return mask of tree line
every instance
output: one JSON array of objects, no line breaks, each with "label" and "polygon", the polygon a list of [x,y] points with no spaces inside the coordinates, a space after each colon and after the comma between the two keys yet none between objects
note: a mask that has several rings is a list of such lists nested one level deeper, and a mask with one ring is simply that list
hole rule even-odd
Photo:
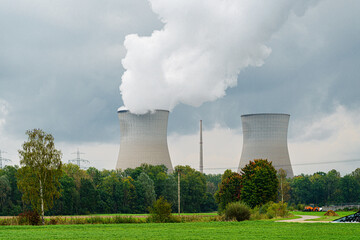
[{"label": "tree line", "polygon": [[[81,169],[76,165],[70,163],[62,165],[62,175],[59,180],[61,197],[54,201],[53,208],[47,211],[45,215],[71,215],[97,213],[147,213],[150,206],[161,196],[172,204],[173,212],[177,212],[177,191],[178,171],[180,171],[181,212],[206,212],[217,211],[218,207],[224,208],[227,203],[240,200],[249,199],[250,205],[257,205],[261,204],[258,199],[243,193],[241,199],[241,189],[246,192],[249,187],[258,187],[262,189],[261,180],[257,180],[257,185],[248,184],[244,189],[244,182],[240,174],[228,170],[221,174],[203,174],[188,166],[177,166],[173,173],[169,173],[164,165],[155,166],[145,165],[134,169],[118,170],[99,170],[92,167],[86,170]],[[332,170],[327,173],[319,172],[309,175],[302,174],[291,178],[286,178],[278,173],[277,200],[287,202],[291,205],[312,203],[320,206],[327,205],[360,202],[360,167],[351,173],[341,177],[339,172]],[[0,172],[0,215],[17,215],[25,210],[30,209],[30,205],[22,202],[22,193],[18,188],[17,177],[19,173],[19,166],[5,166]],[[262,184],[269,183],[264,177]],[[221,201],[221,197],[229,199]]]},{"label": "tree line", "polygon": [[348,203],[360,203],[360,167],[353,171],[353,172],[342,177],[339,172],[333,169],[327,173],[323,172],[319,172],[309,175],[302,174],[286,180],[285,185],[288,190],[286,195],[285,200],[293,204],[310,204],[312,203],[320,206],[327,205],[332,205]]},{"label": "tree line", "polygon": [[260,206],[270,201],[288,202],[293,205],[300,204],[309,204],[326,205],[344,203],[360,203],[360,167],[351,173],[341,177],[339,172],[332,170],[327,173],[320,172],[310,175],[301,175],[286,179],[286,172],[281,169],[277,172],[270,161],[259,159],[251,160],[239,173],[227,170],[222,174],[212,175],[203,174],[188,166],[177,166],[171,174],[163,164],[155,166],[144,164],[134,169],[116,170],[99,170],[93,167],[83,170],[73,164],[62,164],[61,159],[61,152],[55,148],[53,136],[37,129],[27,131],[28,139],[19,151],[21,168],[14,166],[7,166],[0,170],[0,215],[16,215],[30,208],[41,215],[44,223],[44,214],[53,215],[71,215],[101,213],[146,213],[156,200],[161,197],[171,204],[173,212],[178,211],[178,185],[180,177],[180,212],[196,212],[223,211],[230,202],[242,201],[251,207]]},{"label": "tree line", "polygon": [[[203,174],[195,170],[188,166],[176,166],[174,173],[168,173],[167,168],[162,165],[155,166],[143,164],[139,167],[134,169],[118,170],[99,170],[93,167],[86,170],[80,169],[77,165],[69,163],[62,166],[62,174],[59,179],[61,196],[55,201],[52,208],[46,212],[46,215],[69,215],[101,213],[147,213],[150,206],[161,196],[172,204],[173,211],[177,213],[178,186],[178,170],[180,173],[181,212],[203,212],[216,211],[217,207],[214,196],[221,178],[221,174]],[[24,204],[22,201],[22,193],[18,188],[18,175],[20,171],[18,166],[7,166],[0,170],[0,215],[17,215],[26,209],[30,209],[30,204]]]}]

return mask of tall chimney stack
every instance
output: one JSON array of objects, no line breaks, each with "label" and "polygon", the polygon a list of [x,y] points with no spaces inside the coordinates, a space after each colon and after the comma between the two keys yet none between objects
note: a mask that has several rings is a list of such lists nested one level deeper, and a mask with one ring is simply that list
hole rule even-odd
[{"label": "tall chimney stack", "polygon": [[203,173],[203,147],[202,132],[202,120],[200,120],[200,172]]}]

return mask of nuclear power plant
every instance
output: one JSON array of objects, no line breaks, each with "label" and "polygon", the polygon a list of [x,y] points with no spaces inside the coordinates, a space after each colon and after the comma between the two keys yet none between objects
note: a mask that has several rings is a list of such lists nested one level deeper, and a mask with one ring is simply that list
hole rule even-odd
[{"label": "nuclear power plant", "polygon": [[116,169],[136,168],[137,167],[144,163],[152,165],[159,165],[164,164],[170,173],[173,169],[168,149],[167,140],[167,128],[169,111],[165,110],[156,110],[153,112],[149,112],[145,114],[134,114],[127,110],[119,110],[118,115],[120,122],[120,132],[121,134],[120,147]]},{"label": "nuclear power plant", "polygon": [[284,114],[264,113],[266,114],[250,114],[241,116],[243,133],[243,146],[238,171],[251,161],[255,159],[266,159],[272,163],[276,170],[283,168],[287,173],[287,177],[293,177],[293,172],[289,156],[287,142],[287,134],[290,115]]}]

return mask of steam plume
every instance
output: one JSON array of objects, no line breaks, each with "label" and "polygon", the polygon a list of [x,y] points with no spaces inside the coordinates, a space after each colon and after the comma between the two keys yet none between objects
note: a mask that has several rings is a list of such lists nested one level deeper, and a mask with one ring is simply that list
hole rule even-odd
[{"label": "steam plume", "polygon": [[150,110],[159,109],[172,110],[177,104],[181,103],[198,106],[207,101],[212,101],[224,96],[226,88],[237,86],[237,77],[241,70],[249,66],[261,66],[272,51],[265,44],[288,18],[291,13],[303,14],[308,6],[316,2],[315,0],[274,0],[270,1],[256,0],[149,0],[153,10],[164,24],[163,29],[154,31],[151,36],[139,36],[135,34],[127,35],[124,44],[128,52],[122,62],[125,69],[120,88],[125,107],[134,113],[144,113]]}]

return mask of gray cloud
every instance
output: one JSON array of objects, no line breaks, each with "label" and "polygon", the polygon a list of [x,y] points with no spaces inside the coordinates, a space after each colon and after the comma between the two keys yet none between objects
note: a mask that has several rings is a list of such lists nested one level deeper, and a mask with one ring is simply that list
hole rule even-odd
[{"label": "gray cloud", "polygon": [[33,128],[42,128],[53,133],[58,140],[65,141],[112,141],[118,138],[118,127],[116,109],[122,104],[118,89],[123,71],[121,64],[121,59],[125,54],[123,44],[125,34],[136,32],[142,35],[146,35],[162,25],[150,8],[146,0],[128,1],[30,1],[1,1],[0,6],[0,28],[2,32],[0,39],[0,97],[9,103],[9,112],[4,130],[7,134],[19,137],[24,136],[25,130]]},{"label": "gray cloud", "polygon": [[[119,131],[116,109],[123,104],[118,89],[123,71],[121,60],[125,54],[123,43],[125,35],[136,32],[141,36],[148,36],[156,29],[161,29],[163,25],[145,0],[113,1],[8,1],[0,2],[0,28],[3,32],[0,36],[0,98],[8,102],[8,112],[3,130],[4,134],[23,139],[26,129],[38,127],[54,134],[57,140],[72,142],[118,142]],[[170,133],[190,134],[198,130],[198,119],[204,119],[204,127],[210,129],[217,124],[239,130],[241,126],[240,114],[262,112],[283,112],[292,114],[291,122],[313,121],[316,113],[330,113],[334,111],[336,103],[355,109],[360,107],[360,99],[357,94],[360,86],[358,66],[360,65],[359,43],[360,34],[358,12],[360,5],[359,1],[343,1],[329,0],[321,2],[301,16],[291,15],[289,19],[267,44],[273,51],[262,67],[243,70],[238,77],[238,86],[227,90],[226,96],[216,101],[206,103],[197,108],[179,104],[170,115],[169,128]],[[302,126],[291,126],[291,137],[295,137]]]}]

